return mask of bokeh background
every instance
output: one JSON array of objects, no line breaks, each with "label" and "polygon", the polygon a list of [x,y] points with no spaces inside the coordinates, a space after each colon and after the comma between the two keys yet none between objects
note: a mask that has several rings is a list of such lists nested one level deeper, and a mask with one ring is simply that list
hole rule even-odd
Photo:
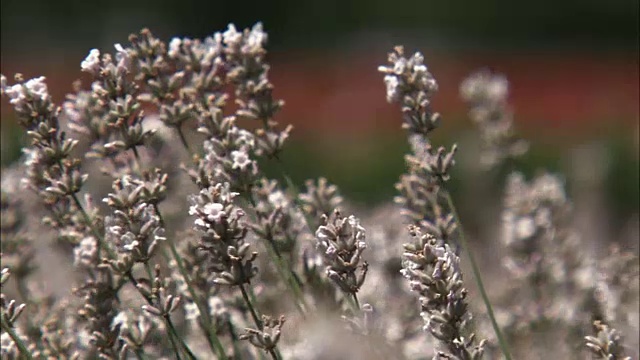
[{"label": "bokeh background", "polygon": [[[292,123],[295,127],[292,139],[283,157],[288,172],[296,182],[323,174],[340,186],[344,195],[356,204],[371,205],[390,200],[395,192],[393,185],[404,168],[403,154],[408,150],[405,134],[401,130],[399,109],[386,103],[381,75],[376,70],[394,44],[404,44],[409,51],[421,50],[441,89],[433,105],[444,117],[443,127],[433,137],[436,144],[460,143],[460,168],[453,184],[463,212],[481,208],[483,203],[471,205],[475,191],[488,187],[499,197],[501,184],[478,185],[486,176],[473,169],[474,157],[474,131],[466,116],[466,108],[458,97],[458,84],[472,71],[486,66],[507,76],[511,83],[511,100],[516,112],[516,125],[522,136],[532,141],[532,151],[521,167],[529,176],[539,169],[563,172],[579,206],[599,209],[595,214],[607,214],[607,227],[621,230],[636,227],[639,202],[638,180],[639,15],[638,0],[593,1],[589,0],[488,1],[364,0],[338,1],[270,1],[120,0],[98,1],[60,0],[1,0],[1,72],[9,77],[19,71],[28,78],[44,74],[55,99],[61,102],[74,80],[82,76],[78,65],[92,47],[112,51],[114,43],[127,41],[127,35],[147,27],[167,42],[172,36],[200,38],[225,29],[230,21],[243,29],[261,20],[270,36],[268,49],[276,95],[287,102],[278,120],[283,124]],[[22,138],[6,100],[2,99],[2,165],[8,165],[18,157]]]}]

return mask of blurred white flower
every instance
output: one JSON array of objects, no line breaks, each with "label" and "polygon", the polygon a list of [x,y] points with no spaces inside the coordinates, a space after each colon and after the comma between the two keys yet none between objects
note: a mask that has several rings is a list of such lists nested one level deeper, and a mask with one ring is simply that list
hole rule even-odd
[{"label": "blurred white flower", "polygon": [[100,51],[97,49],[91,49],[87,57],[81,62],[81,70],[96,75],[99,73],[101,65],[100,60]]},{"label": "blurred white flower", "polygon": [[180,48],[182,44],[182,40],[180,38],[174,37],[170,42],[168,47],[168,51],[167,53],[170,58],[177,58],[180,53]]},{"label": "blurred white flower", "polygon": [[227,29],[222,35],[223,43],[228,46],[230,47],[234,47],[239,45],[242,41],[242,33],[237,31],[235,25],[233,24],[229,24]]}]

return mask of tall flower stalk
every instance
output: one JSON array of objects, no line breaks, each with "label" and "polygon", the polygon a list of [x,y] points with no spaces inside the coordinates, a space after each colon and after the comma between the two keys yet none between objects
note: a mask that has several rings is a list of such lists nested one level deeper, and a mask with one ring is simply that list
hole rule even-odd
[{"label": "tall flower stalk", "polygon": [[455,163],[454,156],[457,149],[455,145],[448,152],[443,146],[434,151],[427,136],[440,125],[440,115],[432,110],[431,99],[438,88],[436,81],[425,65],[423,56],[420,52],[406,58],[403,47],[398,46],[388,55],[388,65],[381,66],[377,69],[383,73],[387,92],[387,100],[392,103],[400,102],[403,116],[403,126],[410,134],[410,141],[413,147],[413,154],[406,157],[410,172],[402,176],[396,187],[401,194],[395,201],[403,206],[404,212],[410,222],[422,228],[455,249],[459,243],[469,258],[477,285],[481,293],[502,351],[506,358],[511,359],[510,354],[494,316],[492,307],[485,290],[477,264],[464,235],[461,223],[449,193],[445,186],[450,177],[449,171]]}]

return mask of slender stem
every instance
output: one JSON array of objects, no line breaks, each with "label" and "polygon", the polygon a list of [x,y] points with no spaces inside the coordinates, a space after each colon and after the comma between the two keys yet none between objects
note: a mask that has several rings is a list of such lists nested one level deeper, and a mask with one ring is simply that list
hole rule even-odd
[{"label": "slender stem", "polygon": [[261,321],[258,316],[256,311],[253,305],[243,284],[239,284],[238,286],[241,290],[242,296],[246,304],[250,311],[252,317],[257,328],[261,331],[263,330],[263,326]]},{"label": "slender stem", "polygon": [[181,126],[177,126],[176,129],[181,142],[187,151],[187,152],[191,153],[191,151],[182,130],[182,124],[179,125]]},{"label": "slender stem", "polygon": [[139,349],[135,349],[137,350],[134,350],[134,354],[135,354],[137,359],[140,360],[145,360],[144,352]]},{"label": "slender stem", "polygon": [[[215,333],[215,330],[212,323],[209,318],[209,314],[207,310],[200,302],[189,278],[188,274],[173,242],[169,242],[169,246],[180,273],[184,279],[185,283],[187,286],[189,293],[197,307],[201,315],[201,318],[204,319],[204,323],[198,322],[200,324],[201,328],[207,337],[211,350],[217,353],[218,359],[227,359],[224,348]],[[164,251],[165,258],[170,258]]]},{"label": "slender stem", "polygon": [[360,310],[360,304],[356,293],[355,292],[351,295],[353,295],[353,299],[355,303],[356,309],[356,310]]},{"label": "slender stem", "polygon": [[[200,327],[208,341],[210,349],[215,353],[216,353],[219,359],[227,359],[224,348],[215,333],[215,330],[208,311],[200,302],[190,280],[181,258],[177,250],[173,241],[168,241],[172,256],[168,255],[165,248],[162,252],[163,256],[168,262],[171,257],[174,259],[178,267],[178,269],[186,284],[190,295],[197,307],[201,315],[202,322],[198,321]],[[159,217],[161,225],[165,227],[165,222],[159,209],[157,204],[153,204],[157,216]]]},{"label": "slender stem", "polygon": [[238,346],[238,341],[239,339],[236,333],[235,328],[233,324],[230,319],[227,319],[226,323],[227,323],[228,330],[231,337],[233,350],[234,352],[234,357],[236,358],[241,355],[240,354],[240,349]]},{"label": "slender stem", "polygon": [[140,156],[138,151],[136,147],[137,146],[134,146],[131,148],[134,154],[136,161],[136,162],[139,167]]},{"label": "slender stem", "polygon": [[98,231],[94,226],[89,216],[80,202],[76,194],[74,193],[70,195],[78,209],[96,238],[97,243],[98,241],[97,252],[97,257],[100,258],[100,252],[103,247],[106,250],[112,258],[116,257],[112,250],[108,247],[104,241],[104,236],[98,232]]},{"label": "slender stem", "polygon": [[507,343],[503,336],[495,317],[491,303],[487,294],[475,259],[466,239],[462,225],[455,206],[449,193],[450,192],[446,192],[446,198],[450,212],[454,217],[455,220],[458,225],[458,232],[461,244],[465,253],[468,255],[474,276],[484,302],[500,347],[503,354],[506,360],[512,360]]},{"label": "slender stem", "polygon": [[23,342],[18,336],[13,329],[5,320],[4,316],[0,316],[1,323],[2,329],[8,333],[11,338],[18,348],[22,356],[29,360],[34,359],[31,353]]},{"label": "slender stem", "polygon": [[181,360],[181,358],[180,354],[178,350],[178,346],[174,338],[173,332],[170,329],[168,332],[168,336],[174,350],[175,355],[177,360]]},{"label": "slender stem", "polygon": [[[270,233],[264,239],[269,245],[267,248],[272,261],[275,263],[278,273],[285,281],[285,283],[289,286],[293,293],[295,300],[296,308],[304,317],[306,304],[302,291],[297,280],[295,279],[299,279],[292,266],[285,266],[284,261],[285,260],[279,250],[278,250],[275,242]],[[253,208],[256,209],[258,205],[249,192],[245,195]],[[256,211],[256,215],[260,220],[263,215]]]},{"label": "slender stem", "polygon": [[280,358],[277,353],[277,351],[273,349],[269,349],[268,351],[271,356],[273,360],[279,360]]},{"label": "slender stem", "polygon": [[[184,341],[179,335],[174,327],[168,314],[164,314],[163,318],[168,329],[168,336],[174,348],[174,352],[179,360],[180,359],[179,352],[181,347],[191,358],[195,359],[195,357],[187,345]],[[126,274],[127,277],[145,300],[149,305],[153,306],[153,302],[151,298],[143,293],[138,287],[138,283],[130,270]],[[175,341],[176,339],[179,343],[180,342],[179,346]],[[145,264],[148,269],[149,265]]]},{"label": "slender stem", "polygon": [[169,316],[169,314],[165,314],[163,317],[165,318],[165,321],[174,337],[179,340],[181,344],[184,351],[186,352],[190,359],[196,360],[197,358],[196,357],[184,341],[179,335]]},{"label": "slender stem", "polygon": [[[242,296],[246,304],[250,311],[252,317],[257,328],[262,332],[264,328],[262,323],[258,316],[256,311],[251,300],[250,299],[246,289],[245,290],[244,284],[240,284],[237,286],[241,289]],[[277,354],[277,348],[275,349],[268,349],[268,351],[273,360],[278,360],[279,358]]]}]

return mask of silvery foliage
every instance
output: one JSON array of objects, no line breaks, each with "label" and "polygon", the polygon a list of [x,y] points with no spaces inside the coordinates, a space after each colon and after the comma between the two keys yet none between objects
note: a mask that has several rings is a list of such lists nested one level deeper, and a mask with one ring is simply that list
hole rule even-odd
[{"label": "silvery foliage", "polygon": [[424,330],[429,332],[443,344],[444,348],[434,359],[481,359],[484,352],[485,341],[480,341],[478,345],[474,345],[474,334],[468,335],[468,324],[471,319],[471,315],[468,309],[467,291],[464,287],[463,278],[460,267],[460,259],[448,244],[430,234],[423,234],[417,227],[410,227],[412,242],[403,244],[404,249],[401,274],[408,280],[412,290],[420,295],[421,315],[425,321]]}]

